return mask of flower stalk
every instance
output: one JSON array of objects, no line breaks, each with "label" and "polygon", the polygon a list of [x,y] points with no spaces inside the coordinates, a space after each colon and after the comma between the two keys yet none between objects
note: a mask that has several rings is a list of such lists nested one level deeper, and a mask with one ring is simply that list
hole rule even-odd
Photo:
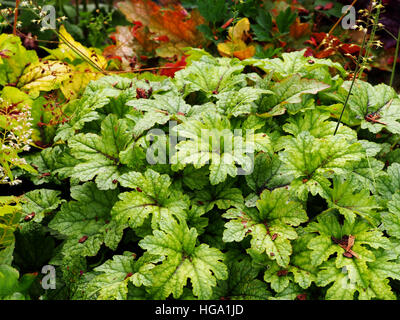
[{"label": "flower stalk", "polygon": [[396,41],[396,46],[394,58],[392,70],[391,75],[390,82],[389,86],[393,87],[393,84],[396,70],[396,66],[399,53],[400,41],[400,29],[399,27],[398,35]]},{"label": "flower stalk", "polygon": [[[356,80],[361,73],[367,68],[367,64],[370,60],[369,56],[373,46],[378,44],[374,41],[376,33],[379,23],[379,19],[381,11],[382,5],[380,0],[378,4],[373,0],[370,7],[369,14],[370,16],[374,9],[376,10],[372,18],[367,15],[366,27],[359,26],[359,30],[365,31],[362,42],[353,77],[351,85],[347,95],[339,118],[334,132],[335,136],[338,130],[345,110],[348,104],[349,99]],[[372,24],[372,28],[368,42],[367,39],[368,29]],[[362,53],[365,51],[365,54]]]}]

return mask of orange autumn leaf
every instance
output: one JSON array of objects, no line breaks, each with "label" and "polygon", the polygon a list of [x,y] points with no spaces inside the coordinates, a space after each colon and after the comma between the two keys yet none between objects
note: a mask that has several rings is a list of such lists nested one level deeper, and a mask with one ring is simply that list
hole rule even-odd
[{"label": "orange autumn leaf", "polygon": [[241,60],[246,60],[244,59],[250,58],[254,56],[256,52],[256,50],[254,46],[248,46],[246,49],[242,50],[236,51],[233,53],[234,57],[235,57]]},{"label": "orange autumn leaf", "polygon": [[299,17],[297,17],[295,21],[290,27],[290,36],[294,38],[294,39],[298,39],[304,36],[306,36],[310,34],[311,32],[311,27],[309,23],[301,23]]},{"label": "orange autumn leaf", "polygon": [[205,21],[197,10],[192,10],[190,14],[176,1],[164,1],[168,6],[162,7],[155,3],[149,0],[125,0],[117,3],[117,7],[126,17],[130,22],[139,21],[153,34],[155,40],[160,39],[164,40],[167,39],[170,41],[159,41],[156,51],[157,55],[164,57],[182,56],[184,47],[200,47],[204,42],[203,34],[196,27]]}]

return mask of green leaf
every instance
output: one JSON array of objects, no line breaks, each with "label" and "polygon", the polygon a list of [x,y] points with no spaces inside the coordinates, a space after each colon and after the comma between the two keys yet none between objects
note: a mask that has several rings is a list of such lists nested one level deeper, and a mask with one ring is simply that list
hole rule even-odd
[{"label": "green leaf", "polygon": [[[232,130],[229,120],[227,118],[215,113],[203,114],[202,121],[198,120],[190,120],[172,128],[178,137],[186,138],[192,140],[180,141],[176,147],[177,151],[172,158],[173,163],[177,163],[183,166],[191,163],[196,169],[200,168],[210,162],[210,181],[213,186],[226,180],[228,175],[234,178],[240,169],[246,172],[250,171],[252,163],[250,155],[256,148],[255,142],[256,136],[251,133],[243,137],[241,130],[239,135],[234,135],[238,132]],[[269,139],[266,135],[262,141],[269,146]]]},{"label": "green leaf", "polygon": [[13,260],[13,254],[15,246],[15,243],[14,236],[13,236],[11,244],[9,244],[6,248],[2,249],[0,249],[0,263],[3,264],[11,265]]},{"label": "green leaf", "polygon": [[206,20],[215,24],[215,23],[224,19],[228,11],[227,10],[227,5],[225,1],[223,0],[206,0],[198,2],[198,9],[200,13]]},{"label": "green leaf", "polygon": [[89,182],[82,185],[76,186],[71,189],[71,196],[77,201],[71,201],[62,205],[60,210],[49,224],[49,227],[57,231],[61,234],[67,237],[63,250],[63,255],[80,256],[91,256],[96,255],[103,242],[112,249],[116,249],[117,246],[122,237],[123,229],[127,226],[123,223],[118,224],[112,220],[110,215],[111,209],[117,200],[118,191],[114,190],[103,191],[98,189],[93,182]]},{"label": "green leaf", "polygon": [[[316,138],[322,138],[330,136],[334,134],[337,123],[332,121],[327,121],[330,115],[321,113],[316,110],[307,110],[306,112],[297,114],[289,118],[287,122],[283,127],[283,130],[295,136],[299,135],[303,131],[307,131]],[[357,136],[355,131],[346,126],[341,125],[338,130],[337,135],[341,135],[348,140],[355,140]]]},{"label": "green leaf", "polygon": [[[321,69],[329,70],[329,68],[334,68],[339,72],[342,77],[346,76],[346,72],[341,63],[333,62],[329,59],[319,59],[307,57],[304,56],[306,49],[300,51],[296,51],[289,53],[282,53],[282,58],[268,59],[248,59],[243,62],[247,64],[252,64],[257,67],[268,73],[273,71],[275,80],[281,80],[291,75],[298,74],[303,77],[310,78],[316,78],[309,75],[314,71],[312,70]],[[323,80],[322,78],[317,80]]]},{"label": "green leaf", "polygon": [[281,292],[269,298],[269,300],[295,300],[298,295],[304,293],[304,289],[303,291],[298,285],[291,283],[289,283],[289,286]]},{"label": "green leaf", "polygon": [[326,286],[332,282],[334,283],[327,291],[325,298],[328,300],[353,300],[353,297],[356,290],[356,286],[349,278],[347,274],[347,269],[343,272],[335,266],[333,262],[324,265],[318,275],[318,278],[316,282],[317,286]]},{"label": "green leaf", "polygon": [[0,268],[0,297],[5,297],[3,296],[9,295],[16,291],[17,291],[18,284],[19,272],[15,269],[10,266],[1,263]]},{"label": "green leaf", "polygon": [[171,92],[170,94],[158,95],[153,95],[151,99],[141,99],[128,101],[126,105],[134,107],[136,110],[144,112],[144,116],[138,119],[135,125],[134,132],[136,136],[140,136],[145,131],[151,128],[156,124],[164,124],[172,118],[176,120],[184,120],[191,108],[177,93]]},{"label": "green leaf", "polygon": [[381,176],[377,178],[376,185],[377,190],[380,195],[384,198],[388,200],[392,199],[392,197],[396,192],[400,191],[400,164],[396,163],[393,163],[392,165],[387,168],[387,174]]},{"label": "green leaf", "polygon": [[177,72],[175,75],[175,79],[179,84],[179,86],[187,86],[186,91],[187,92],[201,91],[205,93],[209,96],[223,92],[230,91],[245,86],[246,82],[244,74],[240,74],[244,67],[243,65],[237,64],[230,59],[222,58],[215,59],[204,55],[199,61],[194,61],[186,68]]},{"label": "green leaf", "polygon": [[291,283],[297,283],[301,288],[306,289],[310,286],[313,281],[315,281],[315,276],[309,271],[301,268],[297,266],[290,265],[285,268],[280,267],[276,262],[269,262],[267,270],[264,275],[264,281],[270,284],[272,289],[279,293],[283,292],[284,290],[288,288]]},{"label": "green leaf", "polygon": [[19,37],[14,35],[4,33],[0,35],[0,52],[2,53],[2,57],[0,57],[0,85],[3,86],[7,84],[16,83],[18,79],[21,75],[26,66],[39,60],[36,53],[34,50],[26,50],[24,46],[23,46]]},{"label": "green leaf", "polygon": [[390,148],[390,145],[386,143],[377,143],[367,140],[358,140],[358,142],[362,145],[366,152],[366,156],[369,157],[374,157],[387,148]]},{"label": "green leaf", "polygon": [[32,191],[28,192],[24,195],[24,202],[22,206],[22,211],[25,216],[34,213],[33,221],[37,222],[41,222],[45,215],[45,214],[49,213],[58,208],[59,204],[63,202],[58,196],[62,193],[59,191],[47,189],[37,189]]},{"label": "green leaf", "polygon": [[333,189],[328,189],[327,192],[329,196],[327,200],[329,207],[338,209],[340,213],[344,215],[349,222],[354,222],[356,215],[358,215],[364,218],[372,224],[376,226],[380,221],[380,217],[376,210],[381,209],[374,198],[370,196],[370,193],[368,189],[356,190],[355,182],[350,179],[346,180],[337,176],[333,177]]},{"label": "green leaf", "polygon": [[400,238],[400,194],[398,193],[397,193],[393,195],[392,200],[389,201],[387,205],[388,207],[388,211],[390,212],[386,212],[382,213],[382,221],[385,229],[389,235],[398,238]]},{"label": "green leaf", "polygon": [[269,258],[276,261],[278,265],[284,267],[288,265],[290,256],[292,252],[290,241],[297,238],[297,233],[293,227],[298,225],[308,220],[307,214],[301,207],[299,202],[289,200],[289,191],[284,188],[278,188],[271,192],[267,190],[263,191],[259,201],[257,201],[257,209],[253,208],[247,208],[242,211],[238,209],[230,209],[222,216],[231,220],[225,224],[225,230],[223,234],[223,241],[227,242],[238,241],[242,241],[249,233],[252,237],[251,244],[252,249],[258,252],[265,252]]},{"label": "green leaf", "polygon": [[189,227],[193,227],[196,228],[198,234],[200,235],[204,233],[209,223],[209,219],[207,217],[203,217],[203,216],[206,212],[205,208],[200,206],[192,205],[189,210],[186,211],[186,217],[185,219]]},{"label": "green leaf", "polygon": [[254,170],[250,175],[246,175],[245,178],[248,185],[253,191],[257,193],[261,193],[265,188],[269,189],[273,189],[279,187],[290,184],[291,180],[290,177],[283,175],[280,171],[282,164],[278,157],[275,153],[272,157],[264,153],[260,153],[255,157],[254,166]]},{"label": "green leaf", "polygon": [[271,32],[272,26],[272,18],[270,13],[265,10],[261,10],[258,15],[255,19],[257,23],[250,26],[254,32],[257,41],[270,41],[272,40],[270,32]]},{"label": "green leaf", "polygon": [[371,291],[373,291],[373,294],[377,299],[386,300],[390,299],[395,300],[396,298],[389,284],[388,278],[399,280],[400,276],[400,269],[398,264],[395,259],[398,257],[398,252],[395,253],[396,250],[393,248],[395,250],[385,250],[381,249],[374,251],[375,257],[375,261],[367,263],[370,273],[371,280],[370,285]]},{"label": "green leaf", "polygon": [[284,11],[280,11],[277,17],[276,18],[276,23],[280,33],[285,33],[289,32],[290,28],[290,26],[294,21],[296,17],[296,13],[292,13],[292,11],[290,7],[289,7]]},{"label": "green leaf", "polygon": [[[17,197],[9,196],[2,196],[0,199],[0,248],[3,249],[14,245],[15,238],[14,236],[14,232],[18,226],[20,220],[22,208],[21,207],[20,201]],[[1,263],[5,263],[2,260]]]},{"label": "green leaf", "polygon": [[[349,110],[348,118],[348,122],[360,124],[362,129],[367,129],[373,133],[378,133],[384,128],[391,132],[396,134],[400,133],[400,121],[399,123],[400,102],[394,89],[384,84],[381,84],[374,86],[366,82],[360,81],[356,81],[350,96],[348,103]],[[351,83],[350,81],[347,81],[342,84],[342,89],[338,91],[337,101],[344,103],[345,97],[347,96]]]},{"label": "green leaf", "polygon": [[381,180],[385,176],[385,172],[382,170],[385,165],[383,162],[371,157],[362,158],[358,163],[353,166],[353,170],[350,175],[356,181],[358,181],[358,185],[359,189],[364,188],[368,189],[374,193],[375,193],[378,187]]},{"label": "green leaf", "polygon": [[[111,98],[120,96],[121,91],[113,87],[99,90],[95,92],[89,89],[89,85],[81,99],[77,99],[72,101],[65,106],[64,113],[69,117],[69,121],[59,127],[54,139],[55,141],[62,140],[67,140],[75,135],[75,133],[83,128],[85,124],[101,118],[97,110],[102,108],[111,102]],[[93,83],[101,82],[101,79]]]},{"label": "green leaf", "polygon": [[362,146],[357,143],[349,144],[343,136],[330,136],[320,139],[314,138],[308,131],[304,131],[295,137],[286,139],[285,150],[279,154],[281,160],[284,164],[282,171],[288,174],[293,175],[295,179],[291,184],[296,190],[296,194],[304,200],[307,196],[308,191],[314,195],[319,194],[324,197],[327,197],[324,190],[330,183],[327,179],[326,175],[333,173],[340,174],[347,174],[352,168],[353,163],[360,160],[363,156]]},{"label": "green leaf", "polygon": [[169,217],[176,216],[184,217],[185,213],[189,206],[187,198],[178,192],[173,192],[170,187],[171,181],[168,175],[162,175],[150,169],[143,174],[136,172],[131,172],[120,177],[120,185],[137,190],[123,193],[119,194],[119,200],[113,208],[111,213],[118,223],[127,223],[133,228],[141,226],[148,215],[153,213],[152,222],[153,227],[157,225],[162,217]]},{"label": "green leaf", "polygon": [[208,169],[204,167],[197,169],[190,165],[187,165],[184,169],[182,175],[183,175],[183,179],[182,180],[184,184],[192,190],[200,190],[202,189],[209,184]]},{"label": "green leaf", "polygon": [[258,269],[252,266],[250,259],[244,259],[241,261],[235,261],[228,267],[229,273],[228,279],[223,281],[219,280],[215,289],[214,290],[212,298],[214,300],[220,299],[239,300],[264,300],[271,296],[266,284],[257,278],[259,271]]},{"label": "green leaf", "polygon": [[73,170],[74,166],[81,162],[71,155],[71,150],[64,145],[58,145],[52,148],[47,148],[39,152],[26,155],[26,160],[37,169],[37,173],[29,173],[29,177],[34,184],[39,185],[45,183],[50,183],[61,184],[63,179],[67,179]]},{"label": "green leaf", "polygon": [[253,102],[260,98],[264,94],[273,94],[273,92],[268,90],[258,89],[249,87],[245,87],[237,91],[226,91],[218,94],[216,97],[218,100],[216,105],[218,110],[229,117],[233,116],[236,117],[247,114],[254,113],[257,109],[257,105]]},{"label": "green leaf", "polygon": [[69,140],[69,145],[73,156],[82,162],[75,166],[70,177],[79,179],[81,181],[88,181],[96,177],[95,181],[100,190],[114,189],[118,186],[116,182],[124,171],[120,169],[120,154],[128,148],[132,137],[129,133],[127,125],[123,120],[118,120],[116,116],[111,114],[102,121],[101,128],[101,136],[92,133],[82,134],[78,134]]},{"label": "green leaf", "polygon": [[220,209],[225,210],[231,207],[242,208],[244,205],[244,201],[241,190],[237,188],[232,188],[225,184],[220,184],[216,186],[212,186],[207,190],[203,190],[196,192],[194,198],[191,200],[199,205],[203,206],[204,205],[207,212],[211,210],[216,206]]},{"label": "green leaf", "polygon": [[[275,94],[263,99],[258,112],[263,116],[267,117],[269,114],[280,113],[284,113],[286,109],[290,113],[294,114],[303,109],[312,108],[301,104],[303,102],[302,98],[307,94],[312,94],[314,95],[323,90],[329,88],[329,85],[315,80],[302,79],[300,75],[296,74],[274,84],[270,89]],[[298,106],[300,104],[300,109]]]},{"label": "green leaf", "polygon": [[[313,222],[308,225],[306,229],[309,232],[316,232],[320,234],[307,243],[308,248],[312,250],[311,257],[311,262],[314,266],[318,266],[329,259],[329,257],[335,253],[338,253],[338,264],[342,259],[345,250],[333,241],[332,237],[340,240],[344,236],[355,236],[355,241],[352,250],[358,255],[360,260],[367,261],[373,261],[373,254],[368,248],[388,248],[389,244],[389,240],[383,236],[382,232],[377,229],[364,220],[357,218],[352,222],[345,220],[342,226],[340,225],[337,218],[337,214],[329,210],[317,216],[317,222]],[[352,258],[347,258],[347,260],[352,260]],[[368,245],[368,247],[362,245]]]},{"label": "green leaf", "polygon": [[[398,279],[398,271],[395,267],[392,273],[386,271],[391,264],[388,260],[394,260],[399,255],[398,250],[394,250],[394,244],[383,236],[382,232],[372,226],[365,221],[358,218],[353,222],[344,221],[342,226],[337,220],[337,215],[331,211],[321,214],[317,217],[318,223],[314,222],[310,224],[306,229],[311,232],[319,232],[318,236],[309,241],[308,246],[312,251],[311,256],[311,263],[316,266],[320,265],[318,275],[316,282],[317,286],[325,287],[333,282],[326,292],[326,299],[336,299],[349,300],[353,299],[356,291],[359,293],[359,299],[370,299],[374,298],[383,299],[389,299],[394,297],[388,285],[387,276]],[[345,249],[336,244],[333,237],[339,240],[348,235],[354,236],[354,244],[351,245],[351,250],[358,255],[349,257],[344,256]],[[382,261],[382,271],[378,270],[381,264]]]},{"label": "green leaf", "polygon": [[85,292],[86,299],[94,297],[99,300],[126,300],[128,292],[128,283],[132,283],[136,286],[146,285],[150,285],[151,270],[154,266],[154,264],[160,260],[157,256],[153,256],[145,254],[137,260],[135,260],[136,255],[125,251],[124,255],[114,255],[112,259],[107,261],[93,270],[97,273],[90,281],[83,284]]},{"label": "green leaf", "polygon": [[152,269],[152,285],[149,289],[154,299],[166,299],[171,293],[174,298],[179,298],[182,294],[188,278],[190,279],[193,287],[193,294],[200,299],[209,299],[212,295],[212,288],[216,286],[216,279],[223,280],[227,278],[228,274],[226,266],[221,261],[225,258],[219,250],[212,248],[205,244],[196,245],[197,233],[194,228],[188,229],[187,225],[182,221],[179,224],[175,219],[171,218],[163,221],[160,225],[160,230],[154,230],[152,235],[146,237],[138,243],[143,249],[152,254],[165,256],[167,258],[163,262]]}]

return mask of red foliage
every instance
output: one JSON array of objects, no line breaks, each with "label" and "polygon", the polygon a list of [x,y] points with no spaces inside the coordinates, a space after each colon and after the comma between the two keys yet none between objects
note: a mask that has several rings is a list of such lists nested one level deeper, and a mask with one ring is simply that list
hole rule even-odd
[{"label": "red foliage", "polygon": [[176,72],[180,70],[186,66],[186,56],[182,56],[182,58],[176,62],[174,63],[167,63],[162,67],[167,67],[161,69],[160,74],[161,75],[167,76],[173,78]]},{"label": "red foliage", "polygon": [[336,54],[347,55],[358,55],[359,51],[360,51],[361,47],[355,44],[349,44],[340,42],[342,41],[337,37],[332,35],[328,35],[327,33],[322,32],[320,33],[313,33],[310,39],[304,43],[310,44],[317,48],[313,49],[307,50],[308,54],[312,52],[314,57],[322,59],[323,58],[327,58]]}]

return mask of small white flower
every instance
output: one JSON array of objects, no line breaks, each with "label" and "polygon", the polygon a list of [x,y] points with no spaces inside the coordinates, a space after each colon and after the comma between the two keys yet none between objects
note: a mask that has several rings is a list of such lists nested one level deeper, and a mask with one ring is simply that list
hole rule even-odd
[{"label": "small white flower", "polygon": [[16,185],[22,183],[22,180],[18,179],[16,179],[14,180],[9,182],[10,185]]}]

